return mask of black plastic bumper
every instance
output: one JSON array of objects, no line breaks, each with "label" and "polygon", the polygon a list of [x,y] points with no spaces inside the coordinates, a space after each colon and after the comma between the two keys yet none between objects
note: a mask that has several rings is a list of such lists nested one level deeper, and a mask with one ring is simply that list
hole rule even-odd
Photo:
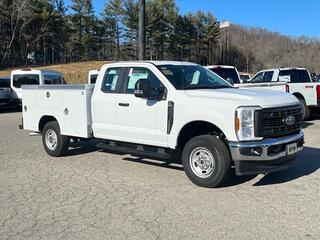
[{"label": "black plastic bumper", "polygon": [[287,156],[276,160],[260,161],[236,161],[235,164],[236,175],[240,176],[245,175],[265,174],[282,170],[287,168],[293,165],[296,161],[297,154],[296,154],[292,156]]}]

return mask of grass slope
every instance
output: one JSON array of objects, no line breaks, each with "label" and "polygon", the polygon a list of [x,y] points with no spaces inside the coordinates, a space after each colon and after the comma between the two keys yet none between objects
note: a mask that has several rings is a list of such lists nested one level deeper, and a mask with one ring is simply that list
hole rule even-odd
[{"label": "grass slope", "polygon": [[[87,83],[88,72],[89,70],[100,69],[101,66],[108,62],[102,61],[91,61],[87,62],[82,62],[63,64],[52,65],[41,67],[35,67],[32,69],[49,69],[58,71],[63,73],[66,81],[68,82],[66,83]],[[11,71],[15,69],[7,69],[5,70],[1,70],[0,72],[0,76],[10,76]]]}]

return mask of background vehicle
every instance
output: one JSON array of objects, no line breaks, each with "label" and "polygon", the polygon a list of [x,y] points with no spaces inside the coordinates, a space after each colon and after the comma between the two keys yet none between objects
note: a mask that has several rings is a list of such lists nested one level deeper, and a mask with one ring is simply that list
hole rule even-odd
[{"label": "background vehicle", "polygon": [[56,71],[50,70],[42,70],[30,69],[29,68],[25,69],[15,70],[11,72],[10,82],[12,90],[13,90],[13,97],[21,101],[22,97],[22,90],[21,85],[48,85],[65,84],[65,81],[62,73]]},{"label": "background vehicle", "polygon": [[242,83],[243,82],[240,78],[240,76],[236,68],[232,66],[220,65],[212,65],[206,67],[233,85],[236,84]]},{"label": "background vehicle", "polygon": [[88,139],[95,138],[104,140],[98,146],[105,149],[150,157],[170,158],[174,154],[180,154],[185,172],[192,182],[203,187],[214,187],[222,184],[227,179],[233,164],[238,175],[272,172],[290,166],[303,146],[303,133],[301,129],[302,118],[300,102],[291,94],[278,92],[235,88],[213,72],[197,64],[182,62],[121,62],[104,65],[100,71],[95,85],[23,86],[23,129],[42,133],[43,146],[48,154],[55,157],[64,155],[68,149],[70,138]]},{"label": "background vehicle", "polygon": [[10,85],[10,77],[1,77],[0,80],[0,106],[4,106],[13,105],[14,103],[13,97],[12,95],[12,91]]},{"label": "background vehicle", "polygon": [[95,84],[99,73],[99,70],[90,70],[88,74],[88,84]]},{"label": "background vehicle", "polygon": [[240,73],[240,79],[242,82],[243,83],[248,83],[246,82],[250,81],[250,79],[251,79],[249,74],[245,73]]},{"label": "background vehicle", "polygon": [[263,70],[259,72],[251,79],[250,83],[239,86],[247,88],[250,87],[268,89],[276,90],[281,91],[285,91],[290,93],[297,97],[301,103],[303,107],[303,117],[305,120],[309,118],[311,109],[320,108],[320,84],[312,81],[309,73],[306,68],[277,68],[273,69]]}]

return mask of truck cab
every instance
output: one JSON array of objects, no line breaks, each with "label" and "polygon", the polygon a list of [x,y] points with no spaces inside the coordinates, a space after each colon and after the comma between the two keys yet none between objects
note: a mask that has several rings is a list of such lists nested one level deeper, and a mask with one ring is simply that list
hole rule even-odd
[{"label": "truck cab", "polygon": [[40,70],[25,68],[26,69],[21,69],[12,71],[11,73],[10,80],[10,84],[13,91],[13,96],[15,100],[21,101],[22,97],[22,90],[21,86],[24,85],[50,85],[65,84],[65,82],[63,74],[57,71],[51,70]]},{"label": "truck cab", "polygon": [[267,173],[283,169],[293,164],[298,154],[303,148],[302,116],[300,102],[291,94],[273,91],[235,88],[219,76],[205,67],[190,62],[160,61],[134,61],[130,62],[117,62],[104,65],[99,72],[96,84],[79,85],[39,86],[23,85],[23,129],[41,133],[44,149],[50,156],[59,157],[67,153],[70,139],[97,139],[102,142],[98,143],[99,148],[141,156],[171,159],[176,156],[181,159],[186,174],[193,183],[205,187],[215,187],[224,183],[228,177],[231,170],[234,166],[237,175]]}]

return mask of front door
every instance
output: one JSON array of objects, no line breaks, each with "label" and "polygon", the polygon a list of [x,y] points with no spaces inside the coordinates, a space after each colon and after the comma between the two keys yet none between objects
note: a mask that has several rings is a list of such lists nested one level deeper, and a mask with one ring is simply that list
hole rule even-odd
[{"label": "front door", "polygon": [[151,87],[151,95],[156,94],[159,87],[163,87],[162,83],[150,69],[143,67],[129,67],[124,78],[123,93],[118,95],[117,113],[118,135],[122,142],[123,141],[143,144],[167,147],[167,115],[168,103],[166,99],[158,100],[146,99],[135,97],[134,93],[135,83],[140,79],[145,79],[150,81]]}]

